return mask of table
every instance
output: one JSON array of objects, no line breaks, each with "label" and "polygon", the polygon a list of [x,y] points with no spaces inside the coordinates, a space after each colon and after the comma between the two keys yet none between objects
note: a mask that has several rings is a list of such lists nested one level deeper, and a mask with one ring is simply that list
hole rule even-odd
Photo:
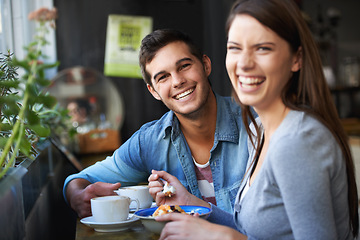
[{"label": "table", "polygon": [[80,219],[78,219],[76,229],[76,240],[93,240],[97,239],[106,240],[131,240],[135,239],[140,240],[156,240],[159,238],[159,234],[152,233],[146,229],[145,229],[140,220],[133,223],[133,225],[127,230],[116,232],[111,232],[107,233],[97,232],[92,228],[85,225],[80,222]]}]

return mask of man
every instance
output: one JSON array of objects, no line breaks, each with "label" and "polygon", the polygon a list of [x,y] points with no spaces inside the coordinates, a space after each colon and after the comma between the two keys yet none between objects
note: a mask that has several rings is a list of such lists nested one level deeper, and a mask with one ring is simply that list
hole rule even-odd
[{"label": "man", "polygon": [[110,195],[121,186],[133,185],[147,181],[152,169],[165,171],[177,177],[184,186],[193,194],[215,204],[222,209],[232,212],[237,191],[245,170],[248,156],[247,147],[247,134],[241,119],[241,111],[238,105],[229,97],[222,97],[213,93],[208,78],[211,72],[211,61],[207,56],[202,54],[187,35],[174,30],[156,30],[143,39],[140,51],[139,59],[144,79],[151,94],[157,99],[162,101],[170,110],[160,119],[145,124],[110,157],[89,167],[81,172],[70,176],[66,180],[64,186],[64,194],[72,208],[82,217],[90,215],[90,199],[95,196]]}]

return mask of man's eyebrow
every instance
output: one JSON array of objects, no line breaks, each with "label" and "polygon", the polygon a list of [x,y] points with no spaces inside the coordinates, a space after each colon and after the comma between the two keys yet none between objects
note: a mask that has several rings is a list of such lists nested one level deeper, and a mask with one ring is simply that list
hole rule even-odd
[{"label": "man's eyebrow", "polygon": [[183,58],[177,61],[176,64],[176,65],[180,65],[183,61],[189,61],[193,62],[193,59],[189,58],[190,57],[187,57]]},{"label": "man's eyebrow", "polygon": [[[181,64],[181,63],[185,61],[189,61],[193,62],[193,59],[186,57],[181,59],[177,61],[176,61],[175,65],[177,66]],[[157,76],[163,74],[167,72],[165,71],[161,71],[157,73],[156,73],[153,78],[155,80]]]}]

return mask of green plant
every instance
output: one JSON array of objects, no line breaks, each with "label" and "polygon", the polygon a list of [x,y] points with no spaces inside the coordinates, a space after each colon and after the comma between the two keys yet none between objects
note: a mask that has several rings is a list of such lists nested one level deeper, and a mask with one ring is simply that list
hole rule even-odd
[{"label": "green plant", "polygon": [[[67,116],[67,112],[59,107],[55,98],[46,92],[46,88],[51,82],[45,78],[45,70],[57,66],[58,62],[51,64],[45,64],[42,60],[46,58],[42,51],[43,47],[48,43],[45,38],[46,34],[54,24],[54,20],[56,17],[56,9],[48,10],[50,9],[42,8],[29,14],[29,19],[34,20],[39,24],[33,42],[26,46],[27,55],[23,60],[19,60],[9,52],[5,54],[1,54],[0,59],[0,88],[1,92],[0,101],[0,111],[1,115],[0,130],[0,179],[5,175],[9,168],[14,166],[16,161],[25,157],[34,159],[37,153],[36,148],[36,143],[42,138],[50,136],[52,126],[59,126],[59,122]],[[22,68],[25,73],[19,79],[17,71]]]}]

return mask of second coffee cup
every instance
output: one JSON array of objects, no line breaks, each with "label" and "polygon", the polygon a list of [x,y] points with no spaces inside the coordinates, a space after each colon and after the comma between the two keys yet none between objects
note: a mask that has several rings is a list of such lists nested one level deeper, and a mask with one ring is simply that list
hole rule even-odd
[{"label": "second coffee cup", "polygon": [[[132,199],[138,199],[138,200],[140,204],[140,208],[145,209],[143,208],[148,208],[152,205],[153,199],[149,192],[149,190],[148,186],[144,185],[138,185],[136,186],[132,186],[122,187],[115,191],[118,195],[122,196],[126,196]],[[131,209],[135,208],[136,206],[132,203],[130,206]]]}]

